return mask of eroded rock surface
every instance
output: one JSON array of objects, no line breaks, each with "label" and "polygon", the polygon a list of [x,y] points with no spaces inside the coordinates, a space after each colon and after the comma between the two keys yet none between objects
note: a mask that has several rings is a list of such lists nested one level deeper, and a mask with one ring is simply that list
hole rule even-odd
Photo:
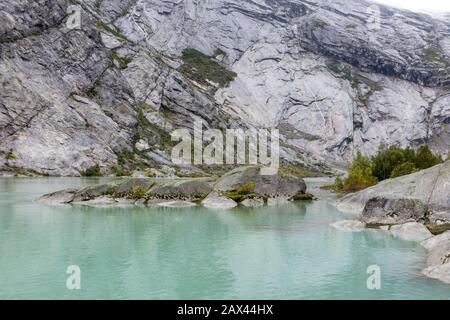
[{"label": "eroded rock surface", "polygon": [[[450,22],[425,15],[379,6],[381,24],[374,27],[368,22],[372,14],[368,9],[374,3],[363,1],[226,0],[208,1],[147,0],[59,0],[55,1],[7,0],[0,3],[0,151],[0,167],[4,172],[77,176],[98,164],[103,174],[131,171],[137,168],[170,165],[170,132],[177,127],[192,128],[193,121],[202,119],[210,128],[280,128],[282,143],[282,159],[324,171],[328,163],[346,165],[358,150],[372,156],[381,143],[415,147],[423,143],[444,154],[448,153],[450,140],[450,94],[449,90]],[[195,49],[237,76],[227,85],[223,86],[208,79],[198,79],[183,69],[182,51],[188,48]],[[78,4],[83,8],[81,29],[67,29],[67,6]]]}]

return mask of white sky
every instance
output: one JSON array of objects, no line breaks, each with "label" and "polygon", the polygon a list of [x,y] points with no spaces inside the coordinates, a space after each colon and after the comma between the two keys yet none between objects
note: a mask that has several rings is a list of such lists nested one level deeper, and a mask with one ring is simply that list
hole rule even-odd
[{"label": "white sky", "polygon": [[439,12],[450,12],[450,0],[374,0],[372,1],[392,6],[410,10],[414,11]]}]

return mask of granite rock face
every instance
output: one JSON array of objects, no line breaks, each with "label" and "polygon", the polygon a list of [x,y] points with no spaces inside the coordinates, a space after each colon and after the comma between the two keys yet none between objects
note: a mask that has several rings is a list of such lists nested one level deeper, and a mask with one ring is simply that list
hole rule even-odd
[{"label": "granite rock face", "polygon": [[[426,142],[436,151],[448,154],[450,141],[450,93],[448,89],[450,60],[450,21],[381,6],[375,7],[368,1],[286,0],[221,0],[207,1],[185,0],[59,0],[53,1],[7,0],[0,3],[0,162],[1,170],[56,175],[81,175],[98,164],[102,173],[121,172],[138,168],[170,165],[170,132],[176,128],[192,128],[193,120],[203,120],[208,128],[280,128],[283,160],[322,169],[327,165],[346,165],[359,150],[370,156],[375,153],[381,143],[415,147]],[[236,74],[235,79],[226,85],[186,72],[182,53],[189,47],[209,57],[211,63]],[[67,29],[67,8],[71,5],[82,5],[82,29]]]}]

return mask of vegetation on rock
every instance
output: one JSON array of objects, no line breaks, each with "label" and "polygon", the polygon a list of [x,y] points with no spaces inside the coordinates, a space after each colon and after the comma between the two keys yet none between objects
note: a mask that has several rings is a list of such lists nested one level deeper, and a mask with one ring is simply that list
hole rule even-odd
[{"label": "vegetation on rock", "polygon": [[101,177],[102,175],[100,168],[101,167],[97,164],[89,168],[85,171],[81,173],[82,176],[87,177]]},{"label": "vegetation on rock", "polygon": [[180,72],[190,79],[202,85],[211,85],[211,82],[217,84],[221,87],[225,87],[236,78],[237,74],[232,71],[227,69],[214,60],[210,57],[194,49],[189,48],[183,51],[182,59],[184,63],[180,68]]},{"label": "vegetation on rock", "polygon": [[383,180],[405,176],[423,170],[427,169],[443,162],[441,157],[432,153],[428,146],[424,145],[416,151],[410,148],[404,149],[398,146],[393,146],[389,147],[381,146],[378,154],[371,158],[366,157],[359,153],[355,159],[351,167],[348,171],[348,178],[344,181],[338,176],[333,187],[334,191],[349,192],[355,192],[372,186]]}]

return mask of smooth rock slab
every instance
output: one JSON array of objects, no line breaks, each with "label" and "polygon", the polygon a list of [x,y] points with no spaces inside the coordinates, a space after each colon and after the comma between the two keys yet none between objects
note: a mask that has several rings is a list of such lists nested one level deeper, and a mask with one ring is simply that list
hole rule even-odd
[{"label": "smooth rock slab", "polygon": [[428,277],[434,279],[441,281],[445,283],[450,284],[450,263],[445,264],[437,266],[431,266],[423,270],[423,274]]},{"label": "smooth rock slab", "polygon": [[76,194],[78,190],[76,189],[68,189],[64,190],[45,195],[41,197],[37,200],[37,202],[50,205],[58,205],[71,203],[74,199],[75,195]]},{"label": "smooth rock slab", "polygon": [[364,209],[361,219],[364,222],[368,224],[386,224],[384,225],[404,223],[410,221],[415,221],[424,220],[428,212],[428,207],[419,200],[417,199],[390,199],[382,197],[374,197],[368,201]]},{"label": "smooth rock slab", "polygon": [[227,210],[232,209],[238,206],[238,204],[233,200],[226,197],[215,195],[211,195],[202,201],[202,205],[206,208],[211,209],[223,210]]},{"label": "smooth rock slab", "polygon": [[449,231],[437,236],[435,236],[429,239],[422,242],[421,245],[428,250],[432,250],[440,246],[445,243],[445,242],[450,241],[450,231]]},{"label": "smooth rock slab", "polygon": [[396,237],[408,241],[413,241],[420,242],[429,239],[433,236],[431,232],[427,229],[427,227],[419,223],[414,222],[410,222],[405,224],[392,226],[390,229],[391,234]]},{"label": "smooth rock slab", "polygon": [[331,224],[331,227],[344,232],[361,232],[365,230],[366,226],[365,224],[357,220],[343,220],[345,221],[341,221]]}]

